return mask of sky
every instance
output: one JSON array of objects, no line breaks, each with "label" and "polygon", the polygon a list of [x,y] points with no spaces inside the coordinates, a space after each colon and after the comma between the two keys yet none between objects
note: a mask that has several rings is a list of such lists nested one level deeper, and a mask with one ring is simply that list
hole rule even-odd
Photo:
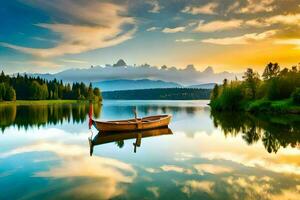
[{"label": "sky", "polygon": [[12,0],[1,2],[0,13],[0,69],[7,73],[26,72],[51,73],[62,71],[71,68],[87,68],[93,65],[102,65],[114,63],[121,58],[131,65],[138,65],[146,63],[159,67],[163,65],[185,68],[188,64],[193,64],[197,70],[203,70],[210,65],[218,72],[224,71],[241,72],[250,67],[261,72],[268,62],[277,62],[283,67],[289,67],[300,62],[300,0],[294,0],[142,0],[92,0],[88,1],[80,0]]}]

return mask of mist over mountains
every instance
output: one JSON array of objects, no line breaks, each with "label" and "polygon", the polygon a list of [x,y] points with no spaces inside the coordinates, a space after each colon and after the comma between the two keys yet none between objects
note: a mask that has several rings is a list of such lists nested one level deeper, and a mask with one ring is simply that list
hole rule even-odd
[{"label": "mist over mountains", "polygon": [[194,85],[206,83],[220,83],[226,78],[230,80],[241,77],[241,75],[233,73],[227,72],[216,73],[212,67],[208,67],[203,71],[198,71],[193,65],[189,65],[183,69],[179,69],[175,67],[170,67],[164,66],[160,67],[152,66],[146,64],[138,66],[131,66],[126,64],[124,60],[120,59],[117,63],[113,65],[97,66],[91,66],[90,68],[78,69],[71,69],[65,70],[61,72],[53,74],[32,74],[32,76],[39,76],[43,78],[50,79],[56,78],[64,81],[65,82],[83,81],[84,82],[96,82],[108,80],[138,80],[143,79],[156,80],[160,80],[168,82],[174,82],[186,86],[190,85]]}]

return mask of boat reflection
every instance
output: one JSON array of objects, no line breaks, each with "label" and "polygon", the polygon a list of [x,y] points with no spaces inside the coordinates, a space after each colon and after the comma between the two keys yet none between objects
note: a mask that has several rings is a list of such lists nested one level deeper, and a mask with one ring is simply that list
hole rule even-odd
[{"label": "boat reflection", "polygon": [[95,146],[114,142],[121,148],[124,144],[124,140],[135,139],[137,140],[133,143],[134,149],[134,153],[136,153],[137,147],[140,147],[142,138],[152,137],[166,135],[171,135],[173,134],[172,130],[167,127],[162,127],[164,128],[161,128],[146,130],[130,132],[121,132],[117,133],[103,132],[99,132],[93,139],[89,137],[90,151],[90,156],[94,155],[93,154],[93,151]]}]

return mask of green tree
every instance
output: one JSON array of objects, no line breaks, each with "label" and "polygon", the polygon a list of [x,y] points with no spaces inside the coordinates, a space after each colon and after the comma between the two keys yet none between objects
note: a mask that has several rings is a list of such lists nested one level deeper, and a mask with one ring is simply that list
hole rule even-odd
[{"label": "green tree", "polygon": [[92,85],[90,82],[88,89],[87,96],[88,101],[89,100],[94,100],[94,95]]},{"label": "green tree", "polygon": [[10,86],[7,85],[6,93],[5,96],[5,100],[8,101],[15,101],[16,99],[16,93],[14,89]]},{"label": "green tree", "polygon": [[211,99],[213,100],[217,98],[219,94],[219,88],[218,84],[216,84],[213,89],[211,95]]},{"label": "green tree", "polygon": [[5,99],[6,93],[6,88],[4,83],[0,83],[0,101],[3,101]]},{"label": "green tree", "polygon": [[248,88],[250,92],[250,99],[254,99],[256,98],[257,88],[259,84],[260,80],[259,78],[259,74],[258,73],[253,71],[253,69],[249,68],[248,68],[244,74],[244,76],[243,77],[246,88]]},{"label": "green tree", "polygon": [[265,68],[262,76],[263,76],[264,79],[267,80],[278,76],[280,72],[280,65],[279,67],[278,63],[272,63],[270,62]]}]

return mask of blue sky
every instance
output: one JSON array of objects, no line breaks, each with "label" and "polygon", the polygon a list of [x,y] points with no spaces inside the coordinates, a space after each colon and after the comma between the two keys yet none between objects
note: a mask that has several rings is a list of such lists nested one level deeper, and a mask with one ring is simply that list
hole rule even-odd
[{"label": "blue sky", "polygon": [[130,64],[142,64],[147,63],[157,66],[167,65],[182,68],[189,64],[194,64],[198,70],[202,70],[208,66],[213,66],[216,71],[242,71],[247,67],[252,67],[259,71],[270,61],[277,62],[287,67],[300,62],[300,36],[299,32],[300,12],[300,2],[296,0],[216,0],[212,1],[202,0],[195,1],[181,0],[145,0],[110,1],[56,0],[51,1],[39,0],[14,0],[2,2],[0,10],[1,17],[0,36],[0,68],[8,73],[25,72],[55,72],[70,68],[113,63],[122,58]]}]

